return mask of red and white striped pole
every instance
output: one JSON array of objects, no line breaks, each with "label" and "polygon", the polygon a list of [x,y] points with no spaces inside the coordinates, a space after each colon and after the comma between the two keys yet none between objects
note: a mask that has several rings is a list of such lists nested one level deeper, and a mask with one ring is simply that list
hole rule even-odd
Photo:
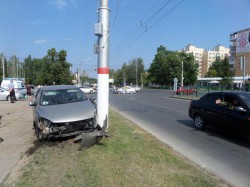
[{"label": "red and white striped pole", "polygon": [[97,41],[98,49],[98,67],[97,72],[98,70],[97,94],[97,123],[101,128],[105,130],[108,126],[108,118],[109,96],[109,31],[110,33],[109,26],[109,19],[110,11],[108,7],[108,0],[101,0],[100,6],[98,10],[99,10],[99,22],[100,23],[96,24],[95,30],[95,34],[98,35],[98,43]]}]

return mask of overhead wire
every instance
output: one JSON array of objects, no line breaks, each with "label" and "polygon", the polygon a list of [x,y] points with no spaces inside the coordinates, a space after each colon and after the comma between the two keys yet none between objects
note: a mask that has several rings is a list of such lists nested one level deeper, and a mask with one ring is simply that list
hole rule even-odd
[{"label": "overhead wire", "polygon": [[142,26],[142,21],[153,9],[157,4],[159,1],[160,0],[156,0],[152,6],[150,8],[144,15],[142,19],[140,19],[140,21],[136,23],[136,24],[130,31],[127,35],[122,41],[121,43],[120,41],[121,45],[120,43],[117,49],[117,50],[119,49],[127,43],[136,33]]},{"label": "overhead wire", "polygon": [[112,29],[113,29],[117,18],[119,7],[120,0],[117,0],[117,4],[115,16],[113,23],[109,31],[109,32],[108,36],[103,46],[101,47],[105,47],[110,37]]},{"label": "overhead wire", "polygon": [[[149,28],[147,25],[146,30],[142,31],[139,32],[141,33],[137,33],[137,35],[132,38],[133,40],[129,39],[132,41],[130,41],[124,46],[122,51],[117,55],[117,57],[121,55],[124,52],[134,43],[140,38],[149,30],[153,27],[158,23],[165,17],[169,14],[184,2],[184,0],[182,0],[166,13],[162,16],[156,21],[151,24],[151,26],[149,23]],[[172,1],[171,0],[166,3],[159,9],[158,10],[162,11],[167,5],[168,4]],[[145,21],[147,22],[158,14],[157,11],[155,14]]]}]

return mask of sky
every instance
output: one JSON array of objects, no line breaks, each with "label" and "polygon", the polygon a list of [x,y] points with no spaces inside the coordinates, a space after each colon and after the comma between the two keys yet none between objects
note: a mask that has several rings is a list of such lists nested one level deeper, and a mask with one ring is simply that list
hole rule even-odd
[{"label": "sky", "polygon": [[[231,45],[229,38],[230,33],[236,32],[245,29],[250,28],[250,0],[108,0],[109,9],[110,9],[109,65],[110,69],[120,69],[124,63],[128,63],[132,60],[138,58],[142,58],[146,69],[150,67],[159,46],[163,45],[169,50],[180,50],[189,44],[194,45],[199,48],[212,49],[218,44],[228,47]],[[67,50],[67,61],[72,64],[71,71],[84,70],[90,78],[97,78],[97,54],[94,53],[94,44],[97,40],[97,36],[94,35],[94,24],[98,22],[98,15],[97,11],[100,5],[100,0],[0,0],[0,51],[7,59],[14,55],[18,57],[21,62],[29,55],[33,58],[40,58],[45,57],[49,49],[54,48],[58,51],[63,50]]]}]

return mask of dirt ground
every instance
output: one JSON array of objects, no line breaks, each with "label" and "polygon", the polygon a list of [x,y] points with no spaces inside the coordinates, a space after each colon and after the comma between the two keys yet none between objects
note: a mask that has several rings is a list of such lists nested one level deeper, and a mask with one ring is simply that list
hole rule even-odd
[{"label": "dirt ground", "polygon": [[32,108],[28,104],[27,99],[22,101],[18,101],[15,103],[11,103],[7,101],[0,101],[0,185],[8,176],[8,180],[17,177],[18,173],[18,169],[27,163],[29,158],[26,153],[33,148],[36,141],[33,128],[32,119],[33,121],[32,112]]}]

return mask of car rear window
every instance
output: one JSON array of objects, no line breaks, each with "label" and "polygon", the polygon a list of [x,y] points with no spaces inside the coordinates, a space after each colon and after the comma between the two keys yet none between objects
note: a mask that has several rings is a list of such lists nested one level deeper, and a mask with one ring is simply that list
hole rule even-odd
[{"label": "car rear window", "polygon": [[216,104],[216,100],[219,99],[222,101],[223,101],[223,95],[219,94],[209,94],[207,95],[202,98],[201,99],[204,104],[208,106],[217,107],[218,105]]}]

